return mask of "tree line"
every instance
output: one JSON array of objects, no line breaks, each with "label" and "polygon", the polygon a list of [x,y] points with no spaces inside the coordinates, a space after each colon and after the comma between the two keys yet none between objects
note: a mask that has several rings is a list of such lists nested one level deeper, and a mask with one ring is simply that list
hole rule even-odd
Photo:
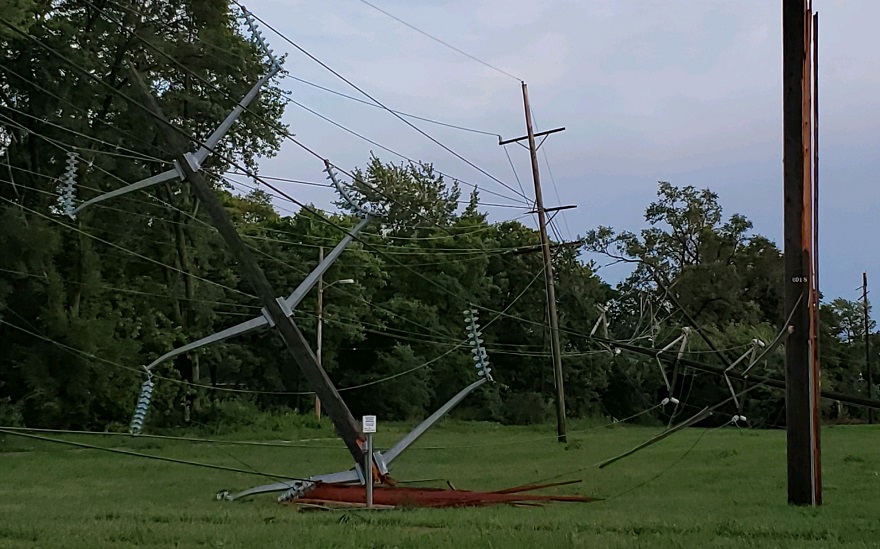
[{"label": "tree line", "polygon": [[[134,95],[124,67],[133,66],[146,76],[168,117],[202,142],[266,68],[265,61],[224,1],[141,2],[72,0],[56,2],[21,1],[0,7],[0,40],[7,54],[0,64],[0,382],[0,423],[75,429],[121,428],[130,418],[143,374],[141,366],[170,350],[260,314],[260,308],[197,201],[182,183],[174,182],[97,205],[72,219],[62,215],[57,204],[69,152],[77,153],[77,200],[84,200],[169,169],[169,158],[150,118],[127,98]],[[538,232],[517,221],[489,221],[476,188],[467,193],[428,165],[390,163],[372,155],[349,181],[363,198],[384,204],[387,215],[369,226],[326,274],[322,364],[354,412],[375,413],[392,420],[423,417],[475,377],[465,338],[462,310],[478,308],[496,383],[467,401],[457,413],[466,418],[518,423],[545,420],[554,388]],[[580,247],[553,248],[568,415],[625,417],[656,405],[670,393],[658,362],[599,343],[592,335],[662,349],[688,326],[704,333],[730,360],[744,354],[755,337],[769,344],[784,321],[781,252],[772,240],[754,233],[746,216],[725,216],[715,192],[660,182],[656,200],[645,208],[645,228],[637,233],[584,227]],[[311,205],[288,214],[268,190],[256,184],[243,192],[222,177],[240,166],[255,171],[259,159],[279,152],[285,100],[276,81],[252,104],[221,145],[205,172],[275,288],[287,294],[317,265],[320,248],[331,249],[359,219],[342,200],[332,212]],[[159,427],[210,421],[224,402],[245,401],[264,409],[311,409],[308,383],[280,376],[290,359],[270,330],[191,352],[161,365],[148,425]],[[850,394],[865,394],[862,305],[841,298],[824,301],[821,310],[822,387]],[[712,405],[730,395],[720,378],[683,368],[675,371],[672,393],[686,406]],[[757,424],[771,426],[783,422],[784,395],[761,387],[749,393],[743,413]],[[632,274],[616,285],[602,279],[596,262],[582,260],[585,252],[632,264]],[[317,293],[313,290],[295,311],[296,323],[311,342],[317,337]],[[692,335],[685,351],[692,359],[717,364],[720,359],[701,338]],[[826,402],[827,419],[863,419],[863,410]],[[782,354],[776,351],[756,368],[781,377]],[[674,411],[663,407],[652,416],[665,422]]]}]

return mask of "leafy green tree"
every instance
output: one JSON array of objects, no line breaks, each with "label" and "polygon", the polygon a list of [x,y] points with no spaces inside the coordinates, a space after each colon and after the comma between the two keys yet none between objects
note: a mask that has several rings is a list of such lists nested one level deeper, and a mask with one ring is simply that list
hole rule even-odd
[{"label": "leafy green tree", "polygon": [[[617,289],[626,299],[614,304],[615,321],[623,321],[623,330],[616,332],[626,338],[637,337],[644,316],[663,320],[649,331],[651,344],[661,347],[679,335],[682,328],[691,324],[677,312],[679,305],[698,325],[692,327],[709,337],[730,363],[747,350],[750,340],[757,337],[768,343],[775,337],[776,328],[784,319],[782,312],[782,255],[773,243],[763,236],[751,234],[752,222],[738,213],[725,219],[717,194],[707,189],[699,190],[689,186],[681,188],[662,181],[657,192],[658,199],[647,207],[644,220],[650,225],[638,234],[604,227],[587,232],[584,249],[634,264],[633,274]],[[655,364],[645,373],[636,373],[632,362],[622,362],[623,374],[614,376],[614,392],[632,402],[643,399],[657,403],[668,391]],[[672,391],[677,398],[685,397],[701,404],[715,403],[730,395],[726,386],[713,375],[698,375],[681,368]],[[689,351],[702,353],[701,358],[712,360],[709,346],[694,332],[690,338]],[[761,415],[764,420],[779,408],[780,399],[764,395],[774,403],[764,407]],[[782,371],[769,365],[762,365],[770,371]]]},{"label": "leafy green tree", "polygon": [[[36,335],[28,335],[5,324],[0,329],[4,341],[15,342],[1,350],[0,375],[6,382],[0,394],[23,403],[23,417],[29,424],[95,426],[130,415],[139,366],[175,346],[210,332],[224,313],[208,304],[217,301],[236,301],[240,294],[203,282],[207,279],[238,290],[239,282],[198,205],[184,187],[173,182],[147,194],[135,194],[86,210],[73,222],[56,215],[57,191],[69,151],[79,153],[77,198],[82,200],[168,169],[169,159],[156,133],[153,121],[127,97],[133,96],[124,66],[132,64],[145,74],[170,119],[203,140],[266,68],[264,60],[236,23],[225,2],[198,0],[181,3],[102,3],[74,0],[58,2],[4,4],[3,18],[11,17],[8,10],[19,6],[17,31],[5,26],[0,38],[6,54],[0,74],[0,103],[3,107],[0,131],[0,157],[8,175],[0,185],[5,254],[0,258],[3,319]],[[257,156],[271,154],[279,145],[280,134],[261,120],[278,120],[283,105],[271,89],[257,100],[220,146],[213,168],[223,170],[228,164],[220,156],[255,167]],[[198,355],[181,358],[161,373],[191,380],[197,371]],[[53,338],[71,348],[40,352],[47,344],[40,337]],[[152,415],[172,419],[180,408],[172,394],[175,410]],[[99,359],[112,361],[131,370],[117,369]]]}]

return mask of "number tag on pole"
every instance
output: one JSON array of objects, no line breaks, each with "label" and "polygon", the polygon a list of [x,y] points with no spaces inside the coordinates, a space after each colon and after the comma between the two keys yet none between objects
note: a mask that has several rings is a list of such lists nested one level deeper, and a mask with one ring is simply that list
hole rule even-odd
[{"label": "number tag on pole", "polygon": [[376,429],[377,423],[375,415],[368,415],[362,417],[362,430],[364,434],[371,433],[376,433]]}]

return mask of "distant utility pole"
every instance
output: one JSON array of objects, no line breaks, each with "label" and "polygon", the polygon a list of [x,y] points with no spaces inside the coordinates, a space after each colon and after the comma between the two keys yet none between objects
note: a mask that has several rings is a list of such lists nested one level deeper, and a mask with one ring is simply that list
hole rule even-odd
[{"label": "distant utility pole", "polygon": [[[864,320],[865,351],[867,386],[867,398],[872,400],[873,386],[873,380],[870,356],[870,341],[869,337],[870,333],[869,308],[867,296],[867,274],[863,271],[863,298]],[[868,423],[873,425],[874,419],[874,409],[868,408]]]},{"label": "distant utility pole", "polygon": [[[316,347],[316,358],[319,366],[323,367],[322,358],[323,320],[323,275],[318,279],[317,286],[317,319],[316,334],[317,338]],[[317,419],[321,419],[321,402],[316,393],[315,398],[315,412]],[[319,256],[318,263],[320,264],[324,259],[324,249],[322,245],[319,249]]]},{"label": "distant utility pole", "polygon": [[783,65],[784,213],[785,311],[793,313],[786,348],[786,410],[788,501],[797,505],[821,505],[821,473],[819,427],[819,362],[816,353],[817,332],[815,308],[818,292],[815,285],[813,259],[813,190],[811,117],[812,113],[811,92],[812,77],[811,48],[812,7],[811,0],[782,0]]},{"label": "distant utility pole", "polygon": [[[562,131],[565,127],[542,132],[536,134],[533,129],[532,116],[528,95],[527,85],[523,81],[522,88],[527,134],[521,137],[504,141],[499,139],[499,146],[528,139],[535,192],[536,210],[539,225],[544,265],[544,274],[551,334],[551,352],[553,359],[556,394],[557,435],[559,442],[566,442],[565,407],[565,401],[558,319],[555,294],[555,282],[553,270],[551,251],[551,244],[548,237],[547,228],[546,210],[544,206],[539,172],[537,152],[541,144],[536,144],[536,136],[545,136]],[[553,208],[553,210],[564,209],[569,207]]]}]

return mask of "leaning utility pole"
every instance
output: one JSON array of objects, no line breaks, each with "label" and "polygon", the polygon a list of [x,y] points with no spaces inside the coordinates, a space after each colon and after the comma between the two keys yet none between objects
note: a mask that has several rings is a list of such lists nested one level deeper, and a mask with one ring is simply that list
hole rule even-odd
[{"label": "leaning utility pole", "polygon": [[527,135],[522,137],[503,141],[499,139],[499,146],[527,139],[529,149],[535,190],[536,210],[540,233],[543,259],[545,268],[544,274],[550,324],[551,340],[551,352],[553,360],[556,391],[557,436],[559,442],[566,442],[565,407],[565,401],[558,319],[555,295],[555,282],[553,270],[551,251],[551,244],[548,238],[546,212],[543,201],[538,162],[537,151],[540,146],[535,140],[536,136],[544,136],[564,130],[566,128],[559,128],[536,134],[533,129],[532,116],[528,95],[527,85],[523,81],[522,89],[526,123]]},{"label": "leaning utility pole", "polygon": [[[867,398],[872,400],[873,386],[873,380],[870,356],[870,341],[869,337],[870,333],[869,308],[867,296],[867,274],[863,271],[863,298],[864,320],[865,354],[866,364],[867,392]],[[873,425],[874,419],[874,409],[868,408],[868,423]]]},{"label": "leaning utility pole", "polygon": [[[251,284],[283,342],[316,393],[321,399],[339,434],[356,463],[362,463],[364,454],[363,443],[359,426],[324,370],[318,363],[303,335],[294,322],[284,300],[276,299],[276,294],[263,271],[257,263],[242,239],[221,203],[201,174],[192,167],[186,153],[187,143],[167,119],[139,73],[132,68],[130,75],[133,86],[145,108],[153,117],[167,148],[173,154],[192,190],[202,203],[212,223],[225,241],[243,276]],[[282,374],[289,373],[288,365],[282,365]]]},{"label": "leaning utility pole", "polygon": [[821,475],[819,429],[819,364],[814,352],[816,339],[815,302],[817,295],[812,264],[813,228],[811,130],[811,44],[812,9],[810,0],[782,0],[783,59],[784,215],[785,311],[791,314],[790,334],[786,346],[786,410],[788,502],[799,505],[821,505]]}]

